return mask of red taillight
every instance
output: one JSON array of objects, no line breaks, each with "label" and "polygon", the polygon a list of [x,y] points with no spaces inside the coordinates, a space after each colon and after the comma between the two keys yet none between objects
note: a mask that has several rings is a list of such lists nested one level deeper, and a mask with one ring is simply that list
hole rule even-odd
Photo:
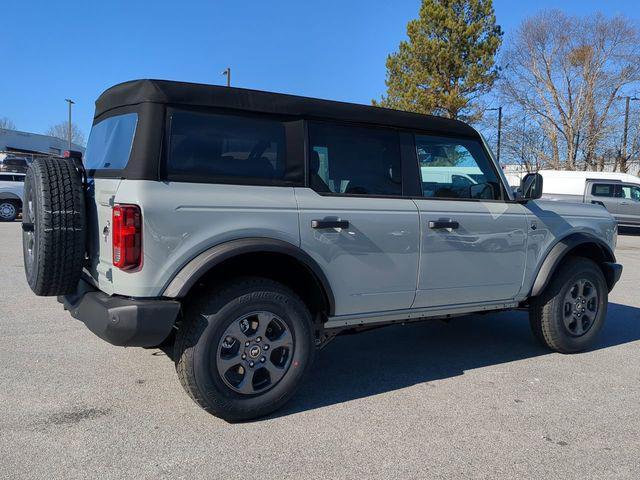
[{"label": "red taillight", "polygon": [[112,214],[112,227],[113,265],[123,270],[129,270],[137,268],[141,265],[142,255],[142,221],[140,208],[136,205],[122,205],[118,204],[113,207]]}]

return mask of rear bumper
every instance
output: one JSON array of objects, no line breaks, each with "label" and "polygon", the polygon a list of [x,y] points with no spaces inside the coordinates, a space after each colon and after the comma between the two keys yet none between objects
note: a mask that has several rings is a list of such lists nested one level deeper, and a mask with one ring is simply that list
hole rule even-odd
[{"label": "rear bumper", "polygon": [[614,288],[615,284],[619,281],[624,267],[620,264],[609,262],[604,262],[602,266],[605,277],[610,292]]},{"label": "rear bumper", "polygon": [[99,290],[82,280],[75,294],[58,297],[58,301],[63,304],[73,317],[81,321],[96,335],[109,343],[119,346],[136,346],[149,347],[158,345],[168,337],[177,319],[181,303],[171,300],[145,299],[135,299],[118,296],[110,296]]}]

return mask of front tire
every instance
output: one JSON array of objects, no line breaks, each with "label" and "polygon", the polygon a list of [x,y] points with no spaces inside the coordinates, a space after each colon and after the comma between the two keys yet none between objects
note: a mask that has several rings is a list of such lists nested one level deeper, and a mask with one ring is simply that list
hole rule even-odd
[{"label": "front tire", "polygon": [[227,286],[211,289],[187,308],[177,333],[175,348],[176,369],[181,383],[193,400],[208,412],[230,422],[248,420],[269,414],[284,405],[294,393],[311,365],[315,352],[311,316],[306,306],[296,294],[281,284],[267,279],[255,278],[238,279]]},{"label": "front tire", "polygon": [[553,278],[543,293],[531,301],[529,314],[530,324],[535,337],[545,346],[560,353],[573,353],[585,350],[592,346],[606,318],[608,302],[608,289],[603,273],[596,263],[588,259],[580,257],[569,257],[556,271]]}]

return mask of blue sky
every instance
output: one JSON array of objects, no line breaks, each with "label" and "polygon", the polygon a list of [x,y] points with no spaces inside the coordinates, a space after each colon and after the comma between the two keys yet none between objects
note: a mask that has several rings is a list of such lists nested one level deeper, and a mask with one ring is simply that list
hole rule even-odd
[{"label": "blue sky", "polygon": [[[75,99],[74,120],[87,136],[90,129],[95,99],[105,88],[122,81],[138,78],[159,78],[218,84],[226,82],[220,72],[231,65],[234,86],[251,88],[362,103],[367,103],[384,93],[385,59],[405,36],[406,23],[417,15],[420,0],[332,0],[320,2],[294,0],[178,1],[56,1],[4,0],[0,12],[3,21],[0,45],[0,117],[10,117],[20,130],[42,133],[51,125],[66,119],[67,112],[64,98]],[[498,20],[508,36],[525,17],[541,9],[557,7],[558,1],[538,0],[534,2],[501,0],[494,3]],[[562,9],[571,14],[588,14],[599,10],[608,15],[624,13],[638,19],[636,1],[608,1],[568,0],[561,3]]]}]

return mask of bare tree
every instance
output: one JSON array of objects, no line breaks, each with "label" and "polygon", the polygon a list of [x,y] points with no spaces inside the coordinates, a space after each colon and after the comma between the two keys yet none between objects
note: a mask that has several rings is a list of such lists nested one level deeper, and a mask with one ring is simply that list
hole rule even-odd
[{"label": "bare tree", "polygon": [[[63,140],[68,140],[69,125],[68,122],[62,122],[52,126],[47,130],[46,134]],[[82,131],[73,123],[71,125],[71,134],[72,142],[79,145],[85,145],[85,137]]]},{"label": "bare tree", "polygon": [[572,17],[556,10],[541,13],[525,20],[509,43],[503,57],[505,66],[501,90],[504,100],[531,119],[531,124],[544,134],[549,167],[554,168],[600,168],[605,157],[604,150],[611,147],[608,143],[611,124],[620,117],[615,114],[617,101],[622,91],[640,80],[640,31],[631,21],[623,17],[607,18],[600,14],[587,17]]},{"label": "bare tree", "polygon": [[17,128],[16,127],[13,121],[6,117],[2,117],[1,119],[0,117],[0,129],[14,130]]}]

